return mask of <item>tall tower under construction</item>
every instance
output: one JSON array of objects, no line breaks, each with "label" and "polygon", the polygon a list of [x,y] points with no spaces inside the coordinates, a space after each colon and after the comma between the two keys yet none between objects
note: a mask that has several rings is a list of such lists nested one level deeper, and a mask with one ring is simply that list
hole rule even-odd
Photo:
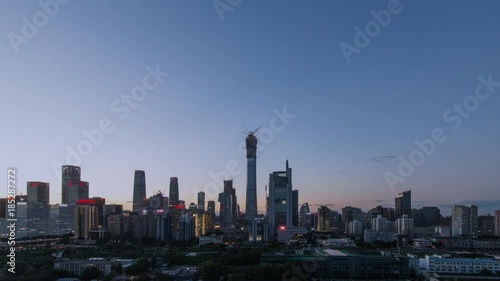
[{"label": "tall tower under construction", "polygon": [[247,177],[246,200],[245,211],[246,219],[252,221],[257,217],[257,201],[256,178],[256,161],[257,143],[257,139],[254,134],[255,134],[257,130],[248,132],[246,140],[247,162]]}]

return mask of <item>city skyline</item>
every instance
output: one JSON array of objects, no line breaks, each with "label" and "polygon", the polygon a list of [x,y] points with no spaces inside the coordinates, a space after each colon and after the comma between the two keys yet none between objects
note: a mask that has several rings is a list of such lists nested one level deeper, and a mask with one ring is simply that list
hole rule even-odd
[{"label": "city skyline", "polygon": [[367,0],[363,1],[301,0],[273,1],[224,0],[132,1],[10,0],[0,2],[0,125],[4,132],[1,142],[0,167],[7,175],[4,196],[0,195],[1,279],[7,281],[30,280],[236,280],[240,281],[317,280],[500,280],[500,36],[500,0],[460,1]]},{"label": "city skyline", "polygon": [[[375,205],[366,207],[356,206],[352,204],[338,207],[330,207],[336,204],[326,202],[322,204],[312,203],[312,205],[318,206],[317,211],[315,208],[311,209],[311,213],[319,212],[321,207],[327,207],[333,211],[340,211],[345,207],[357,207],[365,211],[369,211],[379,206],[392,208],[397,214],[398,206],[398,199],[402,198],[408,194],[408,200],[406,204],[410,203],[410,209],[407,209],[403,214],[411,215],[409,211],[424,208],[438,208],[444,216],[452,216],[454,206],[463,205],[478,205],[473,203],[474,201],[462,201],[453,203],[450,205],[438,205],[434,206],[422,204],[414,204],[411,200],[411,190],[399,192],[394,195],[395,203],[382,204],[381,200],[375,201]],[[127,210],[134,211],[139,211],[134,209],[133,198],[139,193],[143,193],[145,188],[146,193],[143,199],[144,201],[151,196],[156,196],[158,190],[149,195],[147,192],[147,186],[145,183],[145,171],[141,170],[135,170],[131,200],[123,202],[114,201],[112,197],[109,199],[110,204],[122,204]],[[491,205],[491,207],[487,207],[479,208],[479,215],[494,215],[498,208],[497,205]],[[207,207],[206,202],[215,200],[210,200],[205,201],[205,193],[202,191],[196,194],[196,200],[188,202],[179,197],[179,200],[185,202],[185,208],[187,208],[191,202],[197,204],[200,200],[200,193],[204,194],[202,201],[206,203],[203,208]],[[180,190],[177,177],[170,177],[170,183],[169,187],[170,191],[174,187],[174,194],[178,194]],[[27,195],[29,187],[33,184],[37,185],[40,184],[50,185],[51,184],[38,181],[28,181],[26,184],[21,186],[21,190],[26,186],[26,192],[21,192],[17,195]],[[66,166],[69,168],[78,169],[78,176],[81,171],[81,167],[75,166]],[[244,203],[246,199],[239,199],[243,202],[237,201],[238,206],[245,206]],[[303,202],[299,199],[297,208],[303,204],[310,204],[310,202]],[[86,196],[90,199],[95,198],[99,198],[98,194]],[[49,197],[49,204],[64,204],[60,202],[53,202]],[[258,214],[261,215],[266,214],[265,210],[261,211],[259,210]],[[89,183],[85,182],[87,185],[87,194],[91,194],[88,187]],[[223,180],[224,184],[229,181],[233,182],[232,178],[231,179]],[[65,177],[65,173],[63,173],[62,178],[64,182]],[[62,188],[60,195],[64,190],[64,184]],[[48,192],[52,193],[48,187],[47,186]],[[265,204],[265,202],[258,204],[260,209],[260,204]],[[137,190],[136,186],[140,186]],[[241,210],[243,213],[244,207]],[[140,203],[142,206],[142,199]]]},{"label": "city skyline", "polygon": [[[376,200],[374,204],[366,207],[355,205],[351,203],[344,206],[329,207],[332,210],[339,211],[346,206],[360,207],[364,211],[368,211],[377,206],[390,207],[397,211],[398,198],[400,198],[404,194],[412,194],[410,190],[399,192],[393,196],[397,201],[392,204],[389,202],[381,202],[381,200]],[[425,207],[438,207],[444,215],[448,216],[452,214],[452,209],[454,205],[479,205],[474,201],[463,201],[455,202],[450,205],[428,205],[422,204],[419,200],[415,205],[411,199],[411,195],[410,195],[409,199],[411,209],[419,209]],[[140,173],[143,178],[145,175],[145,171],[141,170],[135,170],[135,175],[133,181],[133,194],[130,200],[123,202],[115,201],[112,197],[108,197],[110,203],[115,204],[122,204],[127,209],[133,211],[133,199],[135,192],[135,182],[137,179],[137,173]],[[479,208],[479,215],[494,214],[498,207],[494,203],[490,206]],[[319,207],[323,205],[328,206],[333,206],[337,204],[327,202],[323,200],[323,204],[307,202],[299,200],[299,206],[306,203],[318,206],[318,210],[312,209],[312,213],[319,211]],[[177,177],[170,177],[170,184],[168,189],[175,188],[174,193],[178,193],[178,190],[182,190],[179,186]],[[29,187],[31,182],[41,182],[39,181],[28,181],[25,185],[21,185],[20,194],[27,195],[27,187]],[[258,202],[259,210],[258,215],[265,214],[265,202]],[[184,200],[179,196],[179,200],[186,202],[186,209],[190,203],[197,203],[199,194],[196,194],[196,197],[194,201]],[[143,187],[146,189],[145,199],[155,195],[158,189],[151,194],[147,193],[147,187],[144,183]],[[244,206],[245,198],[238,200],[238,205],[242,207],[241,211],[245,210]],[[67,168],[78,169],[78,181],[82,167],[77,166],[67,166]],[[92,194],[91,189],[86,192],[90,194],[89,198],[99,196],[98,192],[94,194]],[[54,202],[50,199],[50,204],[63,204],[60,202]],[[64,181],[66,173],[63,173],[62,180]],[[21,192],[26,185],[26,192]],[[208,199],[204,202],[213,201],[215,200]],[[60,194],[64,189],[64,184]],[[259,205],[264,204],[263,208]],[[90,183],[84,182],[88,185]],[[202,190],[201,193],[205,194]],[[264,211],[260,210],[264,208]],[[408,209],[406,213],[408,214]]]},{"label": "city skyline", "polygon": [[[486,0],[483,4],[402,2],[403,8],[370,44],[348,62],[339,46],[342,42],[353,43],[354,27],[363,27],[374,18],[370,12],[387,9],[387,1],[339,4],[320,1],[314,5],[245,2],[220,21],[211,4],[195,5],[188,1],[171,10],[173,4],[156,2],[147,8],[133,2],[123,3],[119,13],[110,5],[73,3],[63,6],[55,17],[15,53],[6,36],[0,43],[0,75],[9,83],[0,83],[0,124],[14,136],[0,141],[5,150],[1,168],[18,167],[20,191],[26,194],[25,182],[37,181],[50,183],[50,203],[62,202],[60,171],[54,169],[54,163],[73,164],[82,168],[82,178],[89,183],[89,196],[103,196],[113,203],[130,204],[133,187],[133,170],[145,170],[148,178],[147,197],[160,190],[168,195],[169,177],[179,177],[179,197],[188,203],[195,202],[198,190],[206,192],[206,201],[213,200],[222,189],[223,178],[210,176],[227,171],[229,162],[237,172],[232,177],[241,209],[245,209],[246,169],[243,124],[251,128],[263,127],[258,135],[257,198],[259,214],[264,212],[267,174],[280,168],[287,158],[294,166],[294,187],[300,190],[300,204],[333,203],[335,211],[349,205],[369,210],[377,205],[394,206],[394,196],[399,192],[412,189],[412,207],[441,206],[442,213],[449,215],[453,204],[478,205],[480,213],[492,213],[500,204],[498,191],[500,158],[492,152],[499,151],[499,89],[476,110],[460,120],[460,127],[454,130],[442,116],[474,92],[481,78],[500,81],[498,50],[500,43],[497,35],[498,3]],[[399,154],[406,159],[417,147],[414,142],[430,138],[435,128],[446,128],[447,141],[437,145],[434,152],[392,191],[383,174],[397,171]],[[7,24],[0,26],[0,33],[20,32],[23,25],[22,17],[30,18],[40,8],[37,3],[8,2],[0,14]],[[79,163],[67,163],[68,148],[73,149],[98,127],[105,118],[112,120],[113,131],[106,134]],[[157,87],[149,91],[147,98],[123,109],[122,95],[128,94],[148,76]],[[90,23],[86,15],[95,12],[103,16]],[[46,136],[33,145],[33,133],[42,133]],[[213,193],[204,190],[209,183],[218,186]],[[137,16],[138,24],[128,21]]]}]

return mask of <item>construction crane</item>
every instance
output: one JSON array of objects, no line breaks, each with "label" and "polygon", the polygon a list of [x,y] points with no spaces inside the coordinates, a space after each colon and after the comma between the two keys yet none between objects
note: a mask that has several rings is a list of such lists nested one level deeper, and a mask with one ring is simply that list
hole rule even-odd
[{"label": "construction crane", "polygon": [[250,131],[244,124],[243,127],[244,127],[246,131],[241,131],[245,134],[250,135],[255,135],[257,132],[261,127],[259,127],[256,129],[252,131]]},{"label": "construction crane", "polygon": [[334,204],[313,204],[310,206],[315,206],[319,207],[323,206],[330,207],[336,205]]}]

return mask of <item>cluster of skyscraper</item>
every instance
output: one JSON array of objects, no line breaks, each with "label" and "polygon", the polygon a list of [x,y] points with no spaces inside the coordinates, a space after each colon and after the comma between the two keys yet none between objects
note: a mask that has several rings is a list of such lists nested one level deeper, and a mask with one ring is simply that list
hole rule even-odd
[{"label": "cluster of skyscraper", "polygon": [[[89,183],[81,180],[81,168],[76,166],[67,165],[62,167],[61,189],[62,191],[61,204],[50,204],[50,184],[46,182],[32,181],[27,182],[27,195],[16,195],[17,223],[16,225],[17,237],[27,237],[45,235],[61,235],[70,233],[74,233],[78,237],[89,238],[92,231],[96,231],[105,227],[106,223],[104,219],[105,213],[105,199],[100,197],[89,198]],[[4,234],[6,200],[2,198],[0,202],[0,228]],[[89,208],[88,205],[94,205],[96,208]]]},{"label": "cluster of skyscraper", "polygon": [[342,209],[341,214],[324,206],[319,206],[317,213],[311,213],[308,204],[304,203],[300,209],[300,226],[322,232],[342,232],[352,236],[364,237],[365,242],[370,243],[376,241],[391,242],[400,237],[411,239],[415,236],[421,237],[450,236],[485,236],[500,235],[499,229],[500,221],[500,211],[496,211],[494,216],[490,215],[478,216],[478,206],[453,205],[451,217],[442,217],[439,207],[425,207],[418,209],[412,208],[411,202],[411,191],[406,191],[397,194],[395,198],[395,208],[377,206],[368,212],[364,212],[359,208],[348,206]]},{"label": "cluster of skyscraper", "polygon": [[[134,171],[132,211],[124,211],[122,205],[106,204],[105,198],[97,197],[89,198],[89,183],[81,180],[81,167],[69,165],[62,166],[62,191],[61,204],[49,205],[50,184],[45,182],[27,182],[27,195],[16,195],[18,222],[17,229],[18,237],[42,235],[59,235],[72,233],[80,239],[114,238],[112,239],[150,237],[160,241],[171,240],[187,240],[210,233],[215,227],[238,229],[247,228],[249,241],[283,240],[298,239],[309,231],[345,233],[352,236],[364,236],[366,242],[379,241],[392,242],[396,236],[412,238],[415,234],[422,235],[461,236],[500,235],[500,211],[496,211],[495,216],[478,216],[478,206],[453,205],[451,218],[442,217],[437,207],[412,208],[411,190],[396,194],[394,208],[378,206],[365,213],[359,208],[347,206],[340,213],[330,209],[328,204],[318,206],[317,212],[312,212],[308,203],[302,204],[299,212],[299,201],[298,190],[293,190],[292,177],[292,170],[287,159],[285,170],[272,172],[269,176],[269,184],[266,188],[266,214],[258,215],[257,192],[257,139],[254,132],[248,132],[246,139],[247,162],[246,201],[244,214],[240,213],[236,192],[231,179],[223,180],[223,191],[218,195],[219,213],[216,217],[216,202],[212,200],[205,202],[205,192],[197,193],[197,202],[191,202],[188,207],[179,197],[179,178],[170,177],[168,198],[159,190],[147,199],[145,170]],[[6,230],[6,198],[0,200],[0,228],[5,236]]]}]

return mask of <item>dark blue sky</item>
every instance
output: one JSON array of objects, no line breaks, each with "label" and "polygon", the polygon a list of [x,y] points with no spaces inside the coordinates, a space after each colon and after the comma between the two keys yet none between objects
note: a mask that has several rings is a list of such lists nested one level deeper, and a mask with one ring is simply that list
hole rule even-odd
[{"label": "dark blue sky", "polygon": [[[355,26],[362,28],[375,18],[369,12],[387,9],[389,1],[243,1],[220,19],[211,1],[73,1],[59,7],[59,11],[26,42],[15,47],[11,43],[12,32],[22,37],[23,17],[33,22],[33,16],[42,9],[37,2],[2,1],[0,12],[0,123],[3,130],[1,167],[15,166],[19,169],[20,191],[25,192],[25,182],[35,180],[51,182],[51,203],[60,202],[61,187],[51,163],[65,163],[66,146],[74,148],[85,138],[81,130],[93,130],[107,117],[115,128],[81,160],[83,179],[90,181],[90,196],[104,196],[110,202],[123,203],[131,200],[134,169],[146,170],[148,196],[159,190],[168,191],[169,176],[179,176],[181,200],[194,201],[195,192],[214,182],[210,174],[226,170],[233,159],[242,171],[232,175],[240,204],[244,210],[246,176],[244,155],[238,153],[238,146],[244,139],[243,126],[268,128],[276,109],[296,116],[259,151],[257,164],[259,211],[264,211],[264,188],[272,171],[284,169],[286,158],[294,170],[294,187],[299,189],[300,203],[333,203],[336,209],[349,205],[370,208],[379,204],[392,206],[395,192],[411,189],[415,206],[444,205],[473,201],[480,205],[480,213],[499,208],[500,130],[500,87],[487,99],[455,130],[443,118],[443,113],[475,92],[479,76],[492,75],[494,81],[500,81],[500,3],[496,1],[400,1],[400,9],[360,53],[352,55],[349,64],[339,46],[343,41],[354,46]],[[391,191],[384,177],[386,171],[397,172],[399,154],[406,157],[417,148],[413,140],[429,138],[434,128],[443,128],[448,138],[404,182]],[[122,120],[112,108],[112,103],[142,83],[148,67],[157,67],[170,74]],[[208,188],[207,200],[217,196]]]}]

